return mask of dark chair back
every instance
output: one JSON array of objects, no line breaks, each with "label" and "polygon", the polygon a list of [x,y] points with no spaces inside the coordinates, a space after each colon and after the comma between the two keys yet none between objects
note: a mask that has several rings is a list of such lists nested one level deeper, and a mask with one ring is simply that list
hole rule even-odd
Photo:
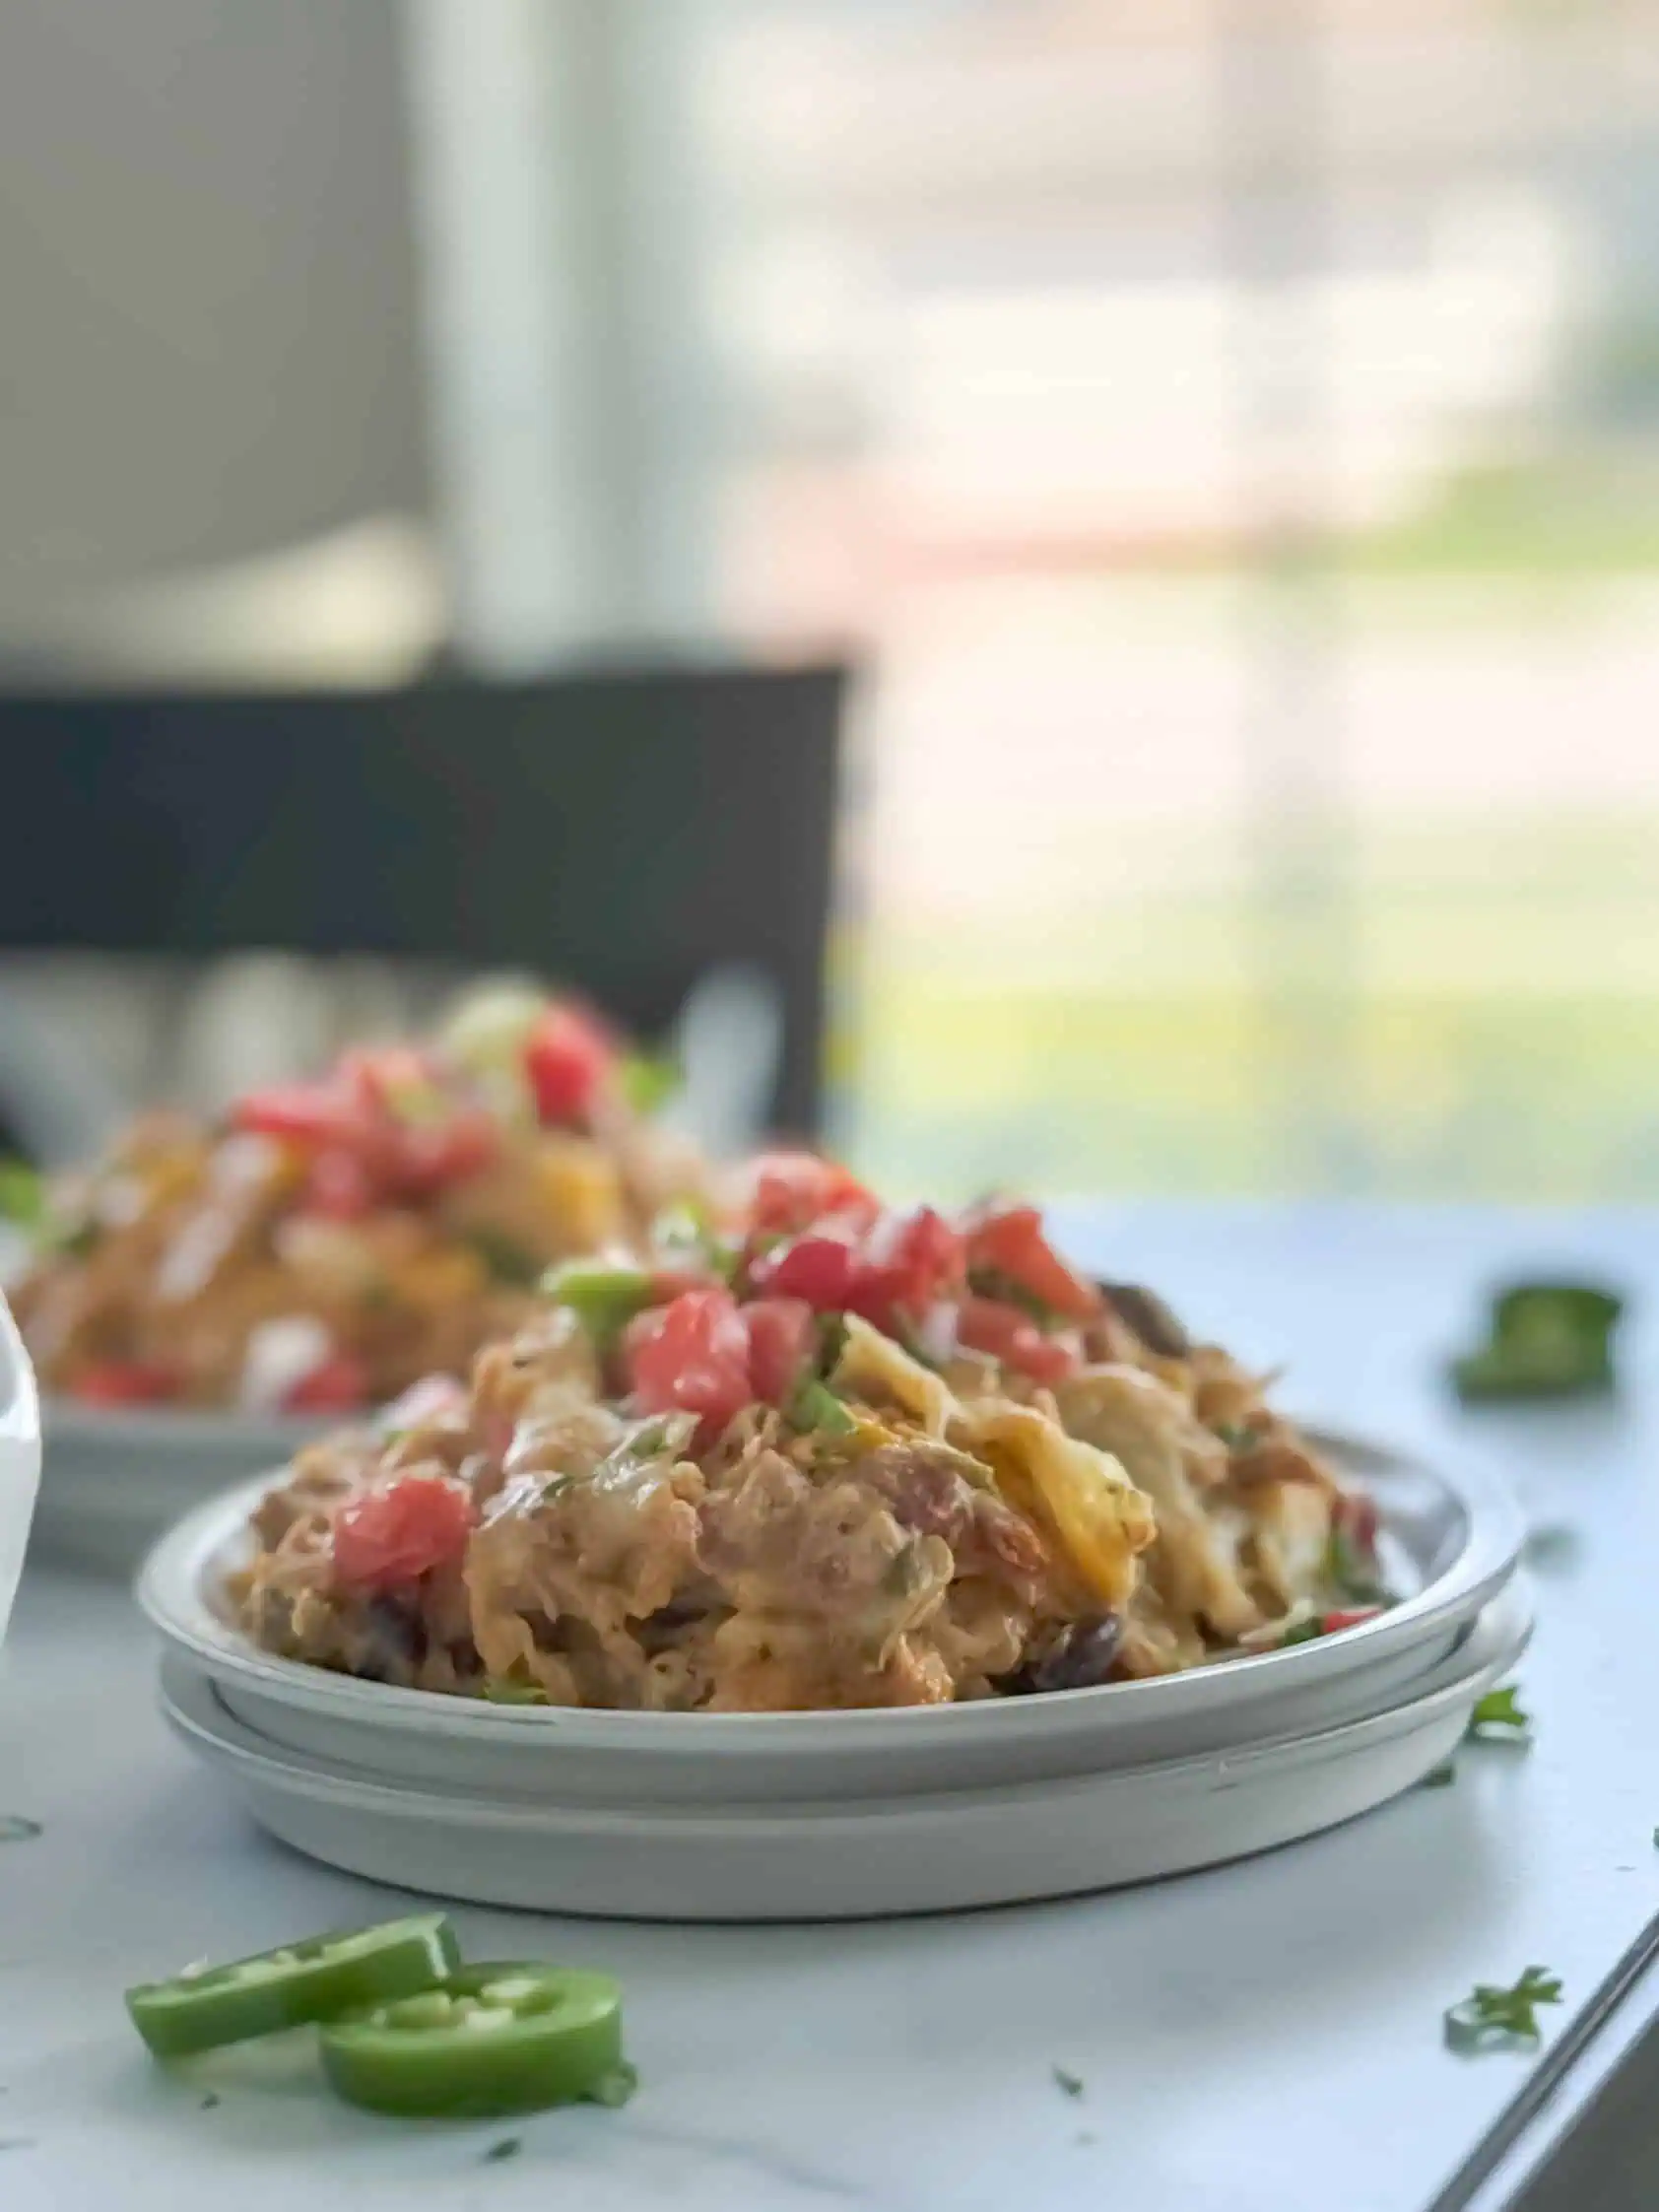
[{"label": "dark chair back", "polygon": [[394,693],[249,697],[37,695],[0,699],[0,769],[10,835],[0,878],[0,951],[77,948],[203,956],[254,949],[415,956],[476,967],[522,966],[580,987],[641,1034],[661,1033],[699,976],[722,964],[749,964],[774,984],[785,1020],[774,1118],[803,1133],[816,1127],[843,671],[828,667],[794,671],[675,671],[582,675],[511,685],[444,681]]}]

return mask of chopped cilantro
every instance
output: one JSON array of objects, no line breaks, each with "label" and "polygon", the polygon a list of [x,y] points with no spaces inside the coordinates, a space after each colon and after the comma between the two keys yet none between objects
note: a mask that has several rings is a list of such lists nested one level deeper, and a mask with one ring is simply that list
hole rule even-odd
[{"label": "chopped cilantro", "polygon": [[491,2164],[503,2162],[519,2156],[524,2146],[520,2137],[503,2137],[490,2146],[483,2156],[483,2163]]},{"label": "chopped cilantro", "polygon": [[530,1288],[537,1284],[543,1272],[543,1262],[510,1236],[489,1225],[478,1225],[466,1231],[463,1240],[483,1262],[493,1280],[511,1287]]},{"label": "chopped cilantro", "polygon": [[506,1706],[546,1706],[549,1702],[546,1691],[538,1685],[518,1682],[510,1678],[503,1677],[487,1680],[481,1693],[487,1702]]},{"label": "chopped cilantro", "polygon": [[0,1843],[11,1843],[33,1841],[43,1835],[42,1824],[20,1815],[0,1816]]},{"label": "chopped cilantro", "polygon": [[1285,1631],[1280,1640],[1280,1648],[1287,1648],[1320,1638],[1324,1631],[1322,1617],[1314,1615],[1299,1621]]},{"label": "chopped cilantro", "polygon": [[216,2109],[220,2106],[222,2101],[220,2095],[215,2092],[210,2092],[201,2099],[200,2108],[204,2111]]},{"label": "chopped cilantro", "polygon": [[1431,1770],[1423,1778],[1421,1786],[1427,1788],[1440,1788],[1450,1786],[1456,1782],[1456,1768],[1454,1760],[1446,1760]]},{"label": "chopped cilantro", "polygon": [[1490,1736],[1495,1731],[1506,1731],[1510,1740],[1519,1740],[1531,1732],[1531,1716],[1519,1706],[1517,1688],[1511,1685],[1489,1692],[1476,1704],[1469,1726],[1469,1735],[1477,1740]]},{"label": "chopped cilantro", "polygon": [[1085,2092],[1085,2084],[1082,2078],[1056,2064],[1051,2067],[1052,2076],[1056,2085],[1066,2096],[1075,2100],[1082,2098]]},{"label": "chopped cilantro", "polygon": [[1448,2047],[1463,2054],[1537,2043],[1540,2036],[1537,2007],[1561,2002],[1561,1981],[1543,1967],[1528,1967],[1512,1988],[1478,1983],[1469,1996],[1444,2013],[1444,2036]]},{"label": "chopped cilantro", "polygon": [[1255,1451],[1266,1439],[1267,1430],[1258,1424],[1220,1422],[1213,1425],[1213,1432],[1232,1455],[1243,1455]]},{"label": "chopped cilantro", "polygon": [[1342,1527],[1332,1528],[1328,1541],[1325,1565],[1326,1576],[1339,1591],[1359,1603],[1383,1605],[1392,1602],[1392,1594],[1380,1580],[1374,1567]]}]

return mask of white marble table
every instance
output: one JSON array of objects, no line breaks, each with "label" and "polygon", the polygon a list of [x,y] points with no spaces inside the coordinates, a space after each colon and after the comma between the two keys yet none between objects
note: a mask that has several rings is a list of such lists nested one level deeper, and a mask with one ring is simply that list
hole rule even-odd
[{"label": "white marble table", "polygon": [[[165,1732],[153,1709],[147,1641],[118,1590],[40,1572],[29,1578],[0,1683],[0,1810],[39,1819],[41,1839],[0,1846],[0,2197],[7,2212],[291,2212],[309,2200],[368,2207],[580,2204],[583,2212],[671,2204],[699,2212],[825,2205],[1224,2212],[1419,2212],[1526,2075],[1526,2058],[1456,2059],[1441,2048],[1440,2013],[1478,1978],[1509,1979],[1534,1961],[1560,1971],[1569,1996],[1552,2037],[1659,1908],[1659,1697],[1655,1697],[1653,1572],[1659,1549],[1659,1363],[1653,1359],[1659,1222],[1639,1219],[1153,1209],[1077,1215],[1073,1240],[1113,1271],[1155,1279],[1198,1322],[1265,1359],[1294,1354],[1294,1395],[1304,1409],[1444,1450],[1480,1450],[1506,1460],[1537,1521],[1556,1532],[1540,1558],[1541,1630],[1522,1679],[1538,1727],[1533,1751],[1466,1750],[1455,1788],[1417,1792],[1352,1827],[1238,1867],[1093,1900],[903,1923],[743,1929],[557,1921],[463,1910],[456,1916],[473,1955],[537,1952],[623,1975],[642,2091],[626,2112],[566,2111],[513,2124],[422,2131],[348,2113],[289,2068],[220,2085],[221,2102],[151,2067],[125,2028],[118,1992],[132,1978],[402,1909],[398,1897],[312,1866],[264,1840]],[[1617,1411],[1467,1419],[1435,1390],[1429,1354],[1456,1338],[1490,1270],[1557,1260],[1613,1271],[1645,1290],[1648,1312],[1626,1346],[1632,1387]],[[522,2155],[487,2164],[483,2153],[510,2133]],[[1057,2085],[1056,2065],[1084,2082],[1077,2098]]]}]

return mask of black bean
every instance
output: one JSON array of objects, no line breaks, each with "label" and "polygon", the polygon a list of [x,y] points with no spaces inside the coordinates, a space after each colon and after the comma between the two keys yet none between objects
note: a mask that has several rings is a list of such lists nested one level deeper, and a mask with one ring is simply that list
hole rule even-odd
[{"label": "black bean", "polygon": [[428,1642],[426,1630],[417,1610],[405,1600],[383,1593],[369,1600],[365,1609],[370,1639],[385,1656],[411,1669],[419,1666],[426,1654]]},{"label": "black bean", "polygon": [[1095,1286],[1150,1351],[1162,1357],[1186,1358],[1192,1350],[1191,1341],[1184,1327],[1163,1301],[1144,1286],[1101,1281]]},{"label": "black bean", "polygon": [[1064,1629],[1038,1659],[1023,1670],[1019,1688],[1033,1694],[1097,1686],[1114,1679],[1123,1629],[1121,1616],[1108,1611],[1074,1622]]}]

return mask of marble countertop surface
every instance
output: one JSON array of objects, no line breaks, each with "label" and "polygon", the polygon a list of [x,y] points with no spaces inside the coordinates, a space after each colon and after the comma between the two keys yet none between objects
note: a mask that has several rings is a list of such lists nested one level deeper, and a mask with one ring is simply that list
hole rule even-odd
[{"label": "marble countertop surface", "polygon": [[[1533,1962],[1560,1973],[1568,2001],[1547,2024],[1553,2040],[1659,1909],[1659,1702],[1652,1693],[1653,1571],[1659,1556],[1659,1224],[1650,1216],[1153,1207],[1072,1209],[1066,1233],[1100,1268],[1157,1282],[1196,1324],[1265,1362],[1292,1361],[1284,1395],[1301,1411],[1442,1453],[1479,1452],[1507,1468],[1533,1517],[1540,1629],[1521,1675],[1537,1732],[1531,1750],[1469,1746],[1453,1787],[1417,1791],[1350,1827],[1234,1867],[1090,1900],[897,1922],[744,1928],[564,1920],[457,1909],[472,1956],[538,1954],[620,1973],[642,2089],[622,2113],[579,2109],[513,2122],[425,2129],[353,2114],[320,2092],[302,2046],[244,2054],[205,2079],[153,2068],[124,2023],[122,1986],[181,1965],[404,1910],[399,1895],[310,1864],[266,1840],[162,1726],[147,1637],[119,1587],[33,1567],[0,1669],[0,1812],[42,1824],[39,1837],[0,1844],[0,2203],[10,2212],[295,2212],[296,2205],[682,2207],[688,2212],[856,2206],[1047,2212],[1095,2203],[1144,2212],[1420,2212],[1527,2075],[1526,2056],[1454,2057],[1441,2046],[1441,2012],[1477,1979],[1510,1980]],[[1496,1275],[1565,1265],[1611,1275],[1647,1294],[1625,1348],[1630,1385],[1617,1406],[1460,1415],[1436,1386],[1436,1358],[1473,1324],[1479,1288]]]}]

